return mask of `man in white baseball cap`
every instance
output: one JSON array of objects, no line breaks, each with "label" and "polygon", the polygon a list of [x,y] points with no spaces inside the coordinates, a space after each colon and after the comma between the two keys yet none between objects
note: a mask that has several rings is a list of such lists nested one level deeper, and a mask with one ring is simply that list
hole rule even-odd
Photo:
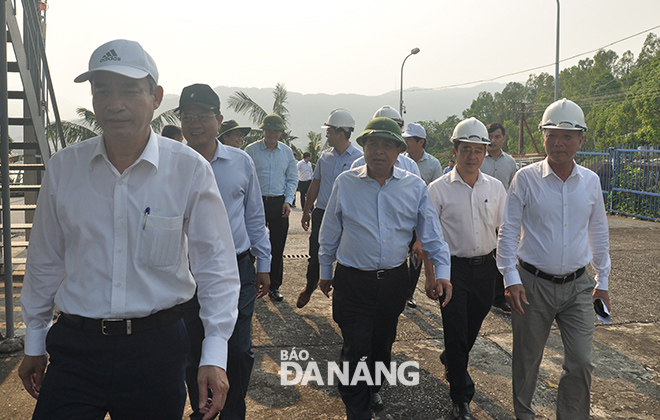
[{"label": "man in white baseball cap", "polygon": [[[222,408],[228,388],[226,373],[227,343],[237,317],[237,305],[240,285],[234,244],[227,215],[210,164],[189,146],[158,136],[149,124],[163,97],[154,60],[136,41],[116,40],[102,45],[92,55],[88,71],[75,78],[75,82],[91,81],[94,111],[104,134],[66,148],[51,158],[42,186],[35,215],[21,299],[26,329],[25,357],[18,372],[27,391],[37,400],[33,419],[103,419],[108,412],[113,419],[181,419],[186,398],[184,379],[189,342],[180,305],[192,298],[197,286],[200,291],[201,318],[206,328],[198,379],[202,409],[207,420]],[[62,312],[56,323],[52,323],[55,305]],[[213,399],[207,399],[208,389],[212,389]]]}]

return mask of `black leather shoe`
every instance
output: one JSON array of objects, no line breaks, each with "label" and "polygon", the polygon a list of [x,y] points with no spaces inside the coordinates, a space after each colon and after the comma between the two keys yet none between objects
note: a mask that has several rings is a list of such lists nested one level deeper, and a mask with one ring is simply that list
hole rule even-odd
[{"label": "black leather shoe", "polygon": [[270,290],[268,293],[268,294],[271,299],[271,300],[279,302],[283,300],[283,296],[281,292],[277,289],[278,290]]},{"label": "black leather shoe", "polygon": [[504,312],[507,313],[511,313],[511,308],[510,306],[504,298],[496,298],[494,301],[492,306],[498,308]]},{"label": "black leather shoe", "polygon": [[476,420],[472,415],[469,407],[469,403],[452,403],[452,419],[455,420]]},{"label": "black leather shoe", "polygon": [[372,411],[382,411],[384,407],[384,404],[382,398],[379,393],[375,393],[371,395],[372,402],[371,400],[371,405]]},{"label": "black leather shoe", "polygon": [[417,307],[417,303],[415,299],[412,297],[411,297],[407,299],[407,305],[411,308],[415,308]]}]

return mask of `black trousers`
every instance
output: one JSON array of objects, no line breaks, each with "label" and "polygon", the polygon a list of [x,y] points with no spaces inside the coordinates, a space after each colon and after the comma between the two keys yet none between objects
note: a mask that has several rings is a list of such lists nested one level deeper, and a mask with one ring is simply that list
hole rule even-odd
[{"label": "black trousers", "polygon": [[[254,261],[252,255],[247,254],[238,260],[239,275],[241,284],[238,306],[238,317],[233,331],[228,343],[228,356],[226,372],[230,387],[227,395],[225,404],[219,416],[220,420],[244,420],[246,416],[246,408],[245,401],[254,362],[254,355],[251,349],[251,323],[253,315],[256,295]],[[200,363],[204,330],[199,314],[200,306],[196,295],[188,302],[183,304],[185,324],[190,338],[191,347],[186,370],[186,381],[190,403],[193,412],[190,416],[190,420],[200,420],[204,417],[199,411],[198,403],[199,397],[199,390],[197,384],[198,367]]]},{"label": "black trousers", "polygon": [[[387,278],[378,279],[372,274],[337,264],[333,284],[333,318],[342,331],[343,345],[340,356],[340,362],[348,361],[351,380],[360,360],[366,361],[373,379],[375,362],[383,362],[389,367],[392,345],[396,337],[398,318],[404,308],[406,300],[406,291],[409,283],[406,263],[395,269]],[[338,385],[339,392],[346,407],[347,420],[371,419],[371,395],[380,390],[380,386],[369,386],[366,381],[361,381],[352,386]]]},{"label": "black trousers", "polygon": [[313,208],[311,216],[311,233],[309,239],[309,256],[306,274],[306,292],[312,294],[317,287],[320,275],[320,268],[318,256],[319,248],[319,233],[325,209]]},{"label": "black trousers", "polygon": [[[299,181],[298,184],[297,189],[300,193],[301,208],[304,209],[306,201],[306,195],[312,180],[310,179],[311,180],[303,181]],[[295,203],[295,197],[294,199],[294,205]]]},{"label": "black trousers", "polygon": [[284,196],[276,197],[263,197],[266,225],[269,230],[269,236],[271,245],[271,249],[270,286],[271,291],[277,290],[281,287],[283,279],[283,256],[289,225],[289,218],[282,218],[282,210],[285,200]]},{"label": "black trousers", "polygon": [[450,397],[454,403],[469,403],[474,396],[475,386],[467,370],[469,357],[469,353],[475,342],[484,319],[487,315],[492,304],[495,278],[497,270],[494,258],[489,257],[485,263],[480,265],[470,265],[464,260],[451,257],[451,267],[452,297],[450,301],[445,307],[441,307],[444,333],[446,363],[450,388]]},{"label": "black trousers", "polygon": [[48,332],[46,345],[50,360],[33,416],[34,420],[103,420],[108,412],[114,420],[152,419],[181,420],[183,413],[186,396],[184,381],[186,358],[189,348],[188,336],[182,319],[168,326],[128,335],[105,336],[101,331],[90,331],[71,326],[63,319],[59,319]]}]

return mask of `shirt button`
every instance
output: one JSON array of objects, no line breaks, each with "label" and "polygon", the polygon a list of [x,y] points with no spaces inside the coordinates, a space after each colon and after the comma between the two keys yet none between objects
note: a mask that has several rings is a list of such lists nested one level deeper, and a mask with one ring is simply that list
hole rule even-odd
[{"label": "shirt button", "polygon": [[117,252],[119,254],[123,253],[122,252],[122,249],[118,249]]},{"label": "shirt button", "polygon": [[115,284],[115,287],[118,288],[122,287],[122,283],[119,283]]},{"label": "shirt button", "polygon": [[121,179],[119,182],[118,180],[118,185],[122,186],[123,185],[123,181]]}]

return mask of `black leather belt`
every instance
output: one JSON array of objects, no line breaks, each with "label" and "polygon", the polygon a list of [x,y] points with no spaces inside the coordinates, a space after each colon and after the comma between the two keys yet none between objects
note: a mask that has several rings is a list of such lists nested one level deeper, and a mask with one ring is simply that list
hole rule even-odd
[{"label": "black leather belt", "polygon": [[105,335],[128,335],[166,326],[171,324],[183,318],[183,310],[178,304],[177,306],[163,310],[142,318],[124,319],[113,318],[99,319],[88,318],[76,315],[61,313],[59,320],[70,326],[80,329],[100,332]]},{"label": "black leather belt", "polygon": [[361,275],[368,277],[374,277],[379,280],[385,279],[404,267],[407,267],[406,262],[400,266],[390,269],[374,270],[370,271],[360,270],[355,268],[342,265],[345,268],[349,270],[358,272]]},{"label": "black leather belt", "polygon": [[465,263],[469,265],[482,265],[490,259],[494,257],[495,249],[486,255],[467,258],[468,257],[462,257],[452,256],[451,259],[456,261]]},{"label": "black leather belt", "polygon": [[266,202],[270,201],[271,200],[280,199],[284,197],[284,195],[279,195],[281,196],[262,196],[263,201]]},{"label": "black leather belt", "polygon": [[250,255],[250,249],[248,248],[249,249],[237,255],[237,261],[240,261],[245,257],[249,255]]},{"label": "black leather belt", "polygon": [[583,267],[572,273],[568,274],[564,276],[558,276],[546,273],[540,270],[531,264],[525,262],[519,259],[519,263],[521,267],[530,273],[536,276],[553,282],[557,284],[561,284],[572,281],[578,278],[583,275],[586,270],[586,267]]}]

